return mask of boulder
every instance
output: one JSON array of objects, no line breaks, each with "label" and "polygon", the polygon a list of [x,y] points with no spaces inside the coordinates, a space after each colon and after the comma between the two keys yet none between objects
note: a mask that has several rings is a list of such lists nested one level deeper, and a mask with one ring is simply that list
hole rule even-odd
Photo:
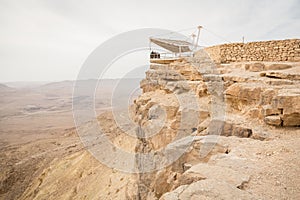
[{"label": "boulder", "polygon": [[[283,89],[279,90],[278,94],[274,99],[272,103],[272,106],[279,109],[282,109],[282,114],[281,119],[283,122],[283,126],[300,126],[300,93],[299,89],[294,88],[296,89]],[[275,121],[278,122],[278,119]]]},{"label": "boulder", "polygon": [[209,125],[208,130],[208,134],[211,135],[231,136],[244,137],[249,138],[247,137],[251,137],[252,133],[252,130],[248,128],[244,127],[228,122],[227,122],[220,120],[212,120]]},{"label": "boulder", "polygon": [[236,83],[232,85],[225,91],[225,97],[227,101],[227,105],[228,104],[235,109],[240,110],[242,110],[244,106],[254,104],[258,104],[260,100],[261,94],[263,91],[262,85],[255,83]]},{"label": "boulder", "polygon": [[264,118],[265,123],[271,125],[277,126],[281,126],[282,121],[279,115],[271,115],[273,116],[268,116]]}]

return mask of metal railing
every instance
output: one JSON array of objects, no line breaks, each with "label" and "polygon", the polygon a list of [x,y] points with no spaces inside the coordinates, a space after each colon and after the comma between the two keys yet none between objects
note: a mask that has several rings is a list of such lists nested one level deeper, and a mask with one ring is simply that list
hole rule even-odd
[{"label": "metal railing", "polygon": [[193,57],[194,53],[195,52],[189,52],[179,53],[163,52],[154,52],[158,54],[154,54],[153,57],[150,56],[151,59],[171,59],[183,57]]}]

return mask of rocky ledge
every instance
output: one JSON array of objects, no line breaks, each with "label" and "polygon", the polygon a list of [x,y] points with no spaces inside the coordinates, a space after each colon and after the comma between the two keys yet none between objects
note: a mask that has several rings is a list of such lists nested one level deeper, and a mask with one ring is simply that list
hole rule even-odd
[{"label": "rocky ledge", "polygon": [[[132,109],[134,119],[146,133],[147,139],[140,139],[136,147],[137,152],[144,153],[155,152],[164,147],[173,149],[175,151],[190,143],[181,143],[187,138],[192,136],[196,138],[189,149],[177,160],[166,168],[151,173],[140,175],[137,181],[144,189],[140,190],[139,198],[144,199],[233,199],[252,199],[272,197],[271,192],[256,193],[257,189],[253,185],[260,181],[256,173],[263,173],[257,169],[263,165],[259,145],[269,145],[268,141],[272,141],[281,134],[299,134],[300,120],[300,62],[237,62],[226,64],[214,64],[207,52],[201,50],[191,58],[183,58],[167,64],[152,64],[146,74],[145,79],[141,81],[142,95],[136,99]],[[258,148],[253,150],[250,146]]]}]

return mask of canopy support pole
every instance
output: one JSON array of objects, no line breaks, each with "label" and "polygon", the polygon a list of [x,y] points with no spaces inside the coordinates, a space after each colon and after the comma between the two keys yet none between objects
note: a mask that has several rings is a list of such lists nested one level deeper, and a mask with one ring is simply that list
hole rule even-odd
[{"label": "canopy support pole", "polygon": [[202,27],[203,26],[199,26],[196,28],[198,28],[197,41],[196,39],[195,49],[194,49],[195,51],[198,46],[199,39],[200,35],[200,31]]}]

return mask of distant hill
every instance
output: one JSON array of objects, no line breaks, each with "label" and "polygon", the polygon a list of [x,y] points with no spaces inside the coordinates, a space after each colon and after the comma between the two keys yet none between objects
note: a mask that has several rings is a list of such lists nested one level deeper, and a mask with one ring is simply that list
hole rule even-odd
[{"label": "distant hill", "polygon": [[38,87],[47,83],[48,83],[50,82],[34,81],[17,81],[15,82],[5,82],[5,86],[6,85],[9,87],[18,89],[22,88],[21,89],[25,88],[29,89]]},{"label": "distant hill", "polygon": [[16,89],[7,86],[7,85],[0,83],[0,92],[6,92],[13,91]]},{"label": "distant hill", "polygon": [[49,92],[51,91],[58,92],[63,90],[66,91],[73,92],[73,88],[76,84],[78,87],[78,85],[82,88],[93,88],[97,89],[98,92],[104,92],[102,91],[112,92],[115,88],[116,90],[117,87],[119,95],[121,92],[122,94],[131,88],[135,88],[139,86],[141,79],[136,78],[134,79],[107,79],[99,80],[99,81],[95,79],[71,81],[67,81],[53,82],[42,85],[40,87],[36,87],[35,89]]}]

